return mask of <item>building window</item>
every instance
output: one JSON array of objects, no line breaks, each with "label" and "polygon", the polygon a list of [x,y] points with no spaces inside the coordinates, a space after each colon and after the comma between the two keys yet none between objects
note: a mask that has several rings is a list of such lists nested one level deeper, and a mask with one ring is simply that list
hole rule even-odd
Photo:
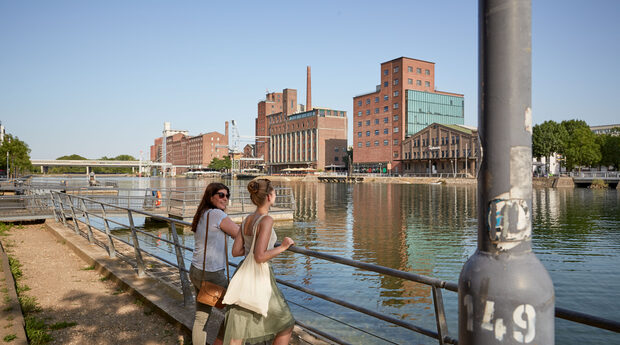
[{"label": "building window", "polygon": [[413,84],[413,79],[409,78],[408,79],[408,84],[411,85]]},{"label": "building window", "polygon": [[379,141],[375,141],[374,144],[375,146],[379,146]]},{"label": "building window", "polygon": [[399,66],[395,66],[397,67],[394,67],[394,73],[397,73],[399,70]]},{"label": "building window", "polygon": [[367,120],[366,122],[366,126],[369,126],[370,124],[370,120]]},{"label": "building window", "polygon": [[408,66],[408,72],[411,72],[409,73],[413,72],[413,67],[412,66]]},{"label": "building window", "polygon": [[416,85],[421,86],[421,80],[416,80]]},{"label": "building window", "polygon": [[396,158],[398,158],[398,152],[396,151],[393,152],[393,157]]},{"label": "building window", "polygon": [[335,156],[337,157],[334,157],[334,161],[339,161],[339,157]]},{"label": "building window", "polygon": [[362,147],[362,142],[358,142],[358,147],[362,148],[360,147]]},{"label": "building window", "polygon": [[426,87],[430,87],[430,82],[429,81],[425,81],[425,85]]},{"label": "building window", "polygon": [[398,139],[394,139],[393,143],[394,145],[398,145],[399,140]]},{"label": "building window", "polygon": [[366,115],[370,115],[370,109],[369,109],[367,110],[366,111]]},{"label": "building window", "polygon": [[394,103],[393,106],[394,109],[398,109],[399,106],[398,103]]},{"label": "building window", "polygon": [[367,98],[366,101],[366,105],[369,105],[370,103],[370,98]]},{"label": "building window", "polygon": [[384,118],[384,123],[388,123],[389,122],[389,118],[387,117]]},{"label": "building window", "polygon": [[387,128],[384,129],[384,134],[389,134],[389,129]]},{"label": "building window", "polygon": [[423,73],[421,72],[421,68],[416,68],[416,72],[419,74]]},{"label": "building window", "polygon": [[375,124],[379,124],[379,119],[375,119],[374,122]]},{"label": "building window", "polygon": [[394,85],[398,85],[399,84],[399,80],[398,79],[394,79],[393,84]]},{"label": "building window", "polygon": [[375,97],[374,100],[375,103],[378,103],[379,101],[379,97]]},{"label": "building window", "polygon": [[385,146],[389,145],[389,141],[388,140],[384,140],[383,145],[384,143],[384,147]]},{"label": "building window", "polygon": [[370,136],[370,131],[366,131],[366,136]]},{"label": "building window", "polygon": [[384,75],[388,75],[389,74],[389,70],[387,69],[384,70]]},{"label": "building window", "polygon": [[425,72],[426,75],[430,75],[430,70],[428,69],[426,69]]},{"label": "building window", "polygon": [[399,91],[394,91],[393,95],[394,97],[398,97],[399,95]]},{"label": "building window", "polygon": [[375,130],[375,135],[379,135],[379,130]]},{"label": "building window", "polygon": [[358,123],[358,127],[361,127],[362,126],[362,122],[360,120]]},{"label": "building window", "polygon": [[358,111],[358,116],[362,116],[362,111]]},{"label": "building window", "polygon": [[399,132],[399,127],[394,127],[393,132],[395,133]]},{"label": "building window", "polygon": [[389,100],[389,96],[388,95],[384,95],[384,101],[385,101]]},{"label": "building window", "polygon": [[398,115],[394,115],[393,117],[393,121],[398,121],[399,117]]},{"label": "building window", "polygon": [[388,81],[385,81],[384,83],[384,87],[388,87]]},{"label": "building window", "polygon": [[386,112],[390,109],[389,108],[388,106],[384,106],[384,112]]},{"label": "building window", "polygon": [[378,114],[379,112],[379,108],[375,108],[374,111],[375,114]]},{"label": "building window", "polygon": [[366,147],[370,147],[370,141],[367,141],[366,143]]},{"label": "building window", "polygon": [[357,104],[358,106],[362,106],[362,101],[360,100],[358,100]]},{"label": "building window", "polygon": [[362,136],[362,132],[359,132],[357,133],[359,138],[360,137]]}]

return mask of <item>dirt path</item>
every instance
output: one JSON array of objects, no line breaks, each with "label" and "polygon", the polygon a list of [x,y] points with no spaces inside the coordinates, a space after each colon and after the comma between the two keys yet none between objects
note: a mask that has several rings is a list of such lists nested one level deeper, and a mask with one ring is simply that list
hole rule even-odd
[{"label": "dirt path", "polygon": [[50,325],[59,325],[70,326],[56,330],[47,330],[53,339],[49,344],[170,344],[178,344],[182,341],[178,330],[139,301],[96,272],[66,246],[45,230],[45,224],[14,227],[8,231],[8,235],[0,238],[8,254],[20,261],[23,276],[17,284],[31,288],[21,294],[36,298],[41,311],[30,314]]}]

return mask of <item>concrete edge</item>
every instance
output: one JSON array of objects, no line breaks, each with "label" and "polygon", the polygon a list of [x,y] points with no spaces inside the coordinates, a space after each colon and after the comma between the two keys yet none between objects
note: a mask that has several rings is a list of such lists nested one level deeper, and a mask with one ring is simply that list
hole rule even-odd
[{"label": "concrete edge", "polygon": [[12,341],[11,344],[22,345],[28,345],[28,342],[25,329],[25,322],[16,291],[16,283],[11,272],[7,253],[5,251],[1,241],[0,243],[0,256],[2,260],[2,266],[7,287],[8,292],[7,293],[11,300],[9,306],[12,310],[5,311],[1,311],[0,314],[8,314],[7,317],[13,317],[13,329],[17,338]]}]

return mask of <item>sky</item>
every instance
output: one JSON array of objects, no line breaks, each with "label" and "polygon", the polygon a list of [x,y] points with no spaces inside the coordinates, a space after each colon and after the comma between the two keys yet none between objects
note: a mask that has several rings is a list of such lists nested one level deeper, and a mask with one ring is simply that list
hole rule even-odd
[{"label": "sky", "polygon": [[[171,122],[172,129],[187,130],[192,135],[214,131],[224,132],[224,120],[236,120],[240,136],[253,136],[258,102],[269,92],[280,92],[285,88],[298,89],[298,103],[305,103],[307,65],[312,67],[312,105],[347,111],[351,132],[353,96],[373,91],[380,79],[380,63],[403,56],[435,62],[436,90],[465,94],[465,125],[477,126],[478,110],[478,1],[453,0],[419,1],[217,1],[18,1],[0,0],[0,120],[8,132],[29,144],[32,159],[54,159],[64,155],[78,154],[91,159],[127,154],[148,159],[150,146],[162,132],[164,122]],[[620,124],[620,113],[616,104],[620,89],[620,1],[537,0],[532,3],[532,103],[534,123],[582,118],[591,125]]]}]

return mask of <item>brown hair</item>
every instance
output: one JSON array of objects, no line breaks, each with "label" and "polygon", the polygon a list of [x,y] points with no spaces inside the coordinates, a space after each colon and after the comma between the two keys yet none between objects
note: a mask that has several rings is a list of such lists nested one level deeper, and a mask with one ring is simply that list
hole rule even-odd
[{"label": "brown hair", "polygon": [[194,216],[192,223],[191,231],[196,232],[198,224],[202,215],[207,209],[211,209],[216,208],[211,202],[211,197],[216,194],[219,190],[224,189],[230,194],[229,188],[225,185],[221,183],[214,183],[209,184],[206,188],[202,199]]},{"label": "brown hair", "polygon": [[257,206],[263,205],[267,197],[274,189],[272,185],[270,180],[262,178],[264,179],[257,179],[252,181],[248,184],[247,188],[250,194],[251,201]]}]

